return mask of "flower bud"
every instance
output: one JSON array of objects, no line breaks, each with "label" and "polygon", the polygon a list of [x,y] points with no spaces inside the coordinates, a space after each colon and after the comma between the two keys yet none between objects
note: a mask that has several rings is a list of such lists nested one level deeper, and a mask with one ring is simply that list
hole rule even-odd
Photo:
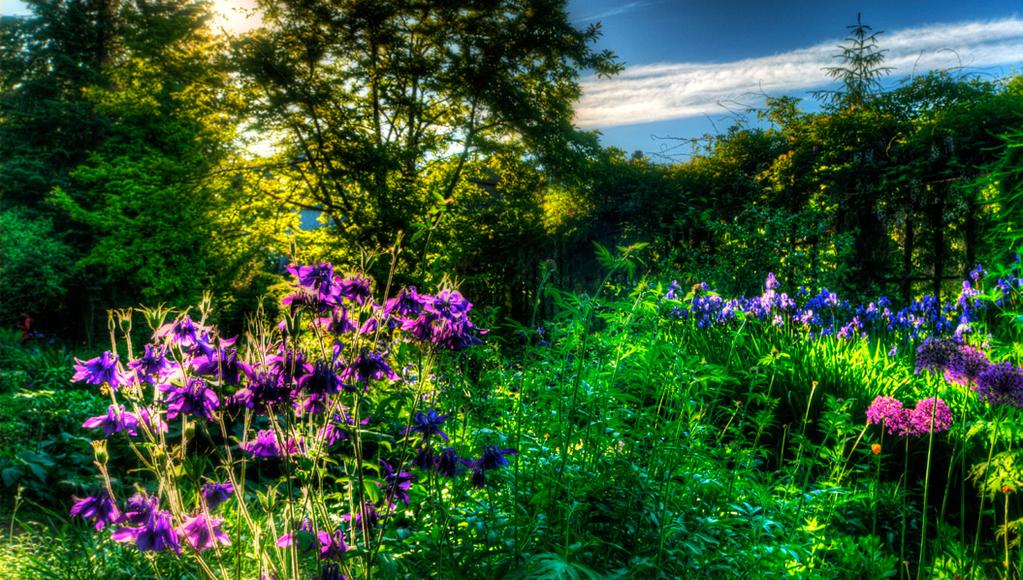
[{"label": "flower bud", "polygon": [[105,466],[108,462],[109,457],[107,449],[107,441],[105,440],[95,440],[91,442],[93,448],[96,461],[99,466]]}]

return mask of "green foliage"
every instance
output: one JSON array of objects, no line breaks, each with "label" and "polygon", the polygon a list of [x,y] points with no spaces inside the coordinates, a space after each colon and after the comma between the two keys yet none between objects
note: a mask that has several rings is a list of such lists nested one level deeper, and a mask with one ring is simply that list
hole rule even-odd
[{"label": "green foliage", "polygon": [[73,253],[71,248],[54,229],[51,219],[40,216],[33,216],[25,210],[12,209],[0,212],[0,278],[3,282],[0,286],[0,322],[10,324],[19,319],[21,313],[28,313],[32,317],[52,315],[61,310],[73,271]]}]

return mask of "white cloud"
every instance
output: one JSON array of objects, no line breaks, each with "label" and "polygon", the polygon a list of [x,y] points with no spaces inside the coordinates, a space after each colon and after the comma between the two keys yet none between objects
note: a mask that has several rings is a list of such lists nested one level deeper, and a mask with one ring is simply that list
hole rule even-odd
[{"label": "white cloud", "polygon": [[[676,63],[653,64],[634,67],[611,79],[587,78],[582,83],[583,95],[576,107],[576,123],[585,128],[609,127],[690,117],[726,112],[721,103],[738,100],[749,102],[753,96],[762,94],[781,95],[824,87],[831,82],[823,69],[839,62],[833,57],[841,40],[833,40],[810,47],[770,56],[716,64]],[[932,25],[887,33],[879,37],[879,48],[887,49],[885,65],[893,68],[891,75],[897,78],[937,69],[949,69],[961,66],[974,68],[1023,63],[1023,20],[1014,17],[995,21]]]}]

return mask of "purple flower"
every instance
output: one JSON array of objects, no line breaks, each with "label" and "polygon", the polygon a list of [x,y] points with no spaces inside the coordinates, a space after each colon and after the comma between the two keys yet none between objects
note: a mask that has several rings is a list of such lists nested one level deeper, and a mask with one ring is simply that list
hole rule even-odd
[{"label": "purple flower", "polygon": [[363,276],[357,275],[350,278],[340,281],[340,295],[361,305],[371,296],[371,283],[369,279]]},{"label": "purple flower", "polygon": [[159,507],[159,499],[156,497],[148,496],[137,493],[130,498],[121,519],[118,523],[122,524],[126,523],[132,526],[142,526]]},{"label": "purple flower", "polygon": [[765,289],[768,291],[773,291],[777,289],[780,285],[777,280],[773,273],[768,273],[765,283]]},{"label": "purple flower", "polygon": [[892,397],[886,396],[878,396],[867,409],[866,413],[867,419],[870,423],[875,424],[884,425],[890,434],[905,434],[909,426],[909,412],[904,407],[902,402]]},{"label": "purple flower", "polygon": [[150,432],[154,434],[163,432],[166,433],[168,429],[167,423],[160,417],[158,412],[152,412],[148,407],[138,407],[138,417],[140,421]]},{"label": "purple flower", "polygon": [[516,454],[516,450],[509,448],[502,449],[493,445],[489,445],[484,447],[480,457],[475,460],[468,463],[471,468],[471,478],[472,484],[476,487],[481,488],[486,485],[486,472],[490,470],[499,468],[508,465],[509,462],[507,456]]},{"label": "purple flower", "polygon": [[407,506],[410,500],[408,492],[411,488],[411,483],[415,477],[413,474],[403,471],[397,471],[386,461],[380,459],[380,464],[382,468],[384,480],[387,484],[388,500],[393,504],[395,500],[400,500]]},{"label": "purple flower", "polygon": [[934,372],[944,372],[948,364],[950,359],[959,349],[958,345],[953,341],[949,339],[943,339],[929,338],[917,348],[916,355],[916,372],[918,373],[923,370]]},{"label": "purple flower", "polygon": [[[266,458],[277,457],[282,455],[280,448],[278,445],[275,433],[270,429],[258,431],[255,441],[248,442],[240,446],[243,450],[248,452],[255,457],[262,457]],[[304,453],[304,441],[297,441],[293,438],[289,438],[286,444],[286,450],[288,455],[299,455]]]},{"label": "purple flower", "polygon": [[317,361],[312,372],[300,378],[299,381],[300,386],[308,393],[314,395],[327,395],[339,393],[343,385],[335,370],[334,364],[327,361]]},{"label": "purple flower", "polygon": [[279,375],[273,371],[260,367],[246,369],[248,385],[234,393],[230,402],[261,412],[265,411],[266,406],[290,401],[294,394],[289,385],[283,384]]},{"label": "purple flower", "polygon": [[388,379],[393,381],[399,378],[387,363],[383,354],[363,351],[347,368],[343,369],[340,375],[341,380],[347,383],[361,382],[368,386],[369,381]]},{"label": "purple flower", "polygon": [[142,357],[134,361],[128,363],[128,367],[133,371],[138,381],[150,384],[155,384],[161,380],[165,375],[174,365],[171,361],[166,358],[165,347],[158,345],[146,344],[144,348],[144,353]]},{"label": "purple flower", "polygon": [[991,364],[984,352],[970,346],[962,345],[950,356],[943,375],[949,382],[965,386],[976,381],[980,374]]},{"label": "purple flower", "polygon": [[107,382],[114,391],[127,381],[118,367],[118,356],[108,351],[98,357],[85,361],[75,358],[76,363],[74,367],[75,371],[71,381],[84,381],[89,384],[100,385]]},{"label": "purple flower", "polygon": [[95,521],[95,526],[96,530],[101,530],[104,526],[116,523],[122,517],[114,502],[105,492],[100,492],[97,496],[91,496],[77,500],[72,507],[70,511],[70,516],[79,516],[85,519]]},{"label": "purple flower", "polygon": [[135,527],[122,527],[114,531],[111,536],[115,541],[127,543],[132,541],[140,551],[152,551],[156,552],[169,549],[180,555],[181,550],[177,530],[173,527],[171,512],[153,510],[142,525]]},{"label": "purple flower", "polygon": [[117,433],[124,432],[131,436],[137,436],[137,428],[139,424],[139,420],[137,416],[132,413],[124,411],[123,406],[117,405],[110,405],[106,415],[89,418],[83,424],[83,428],[102,428],[104,431],[104,436],[109,437]]},{"label": "purple flower", "polygon": [[[345,542],[343,531],[339,529],[332,534],[324,530],[317,531],[315,536],[320,546],[319,550],[321,559],[327,559],[340,560],[349,547]],[[313,527],[309,519],[304,519],[300,525],[298,530],[284,534],[277,541],[277,547],[289,547],[297,543],[299,549],[303,552],[311,551],[313,538]]]},{"label": "purple flower", "polygon": [[200,333],[206,329],[194,323],[188,315],[181,316],[181,318],[170,323],[166,323],[156,330],[153,337],[166,339],[168,343],[179,346],[180,348],[188,350],[193,348],[198,344],[200,337]]},{"label": "purple flower", "polygon": [[[380,517],[373,503],[367,500],[354,515],[355,520],[354,524],[357,529],[362,529],[363,523],[368,531],[376,528],[380,521]],[[347,522],[351,522],[352,514],[345,514],[341,518]]]},{"label": "purple flower", "polygon": [[917,402],[916,406],[909,414],[910,434],[919,436],[934,432],[948,431],[952,422],[952,415],[949,406],[942,400],[938,398],[927,398]]},{"label": "purple flower", "polygon": [[201,494],[207,508],[210,511],[214,510],[226,501],[227,501],[234,491],[234,486],[230,483],[213,483],[204,484],[201,489]]},{"label": "purple flower", "polygon": [[1000,363],[992,364],[977,376],[975,389],[980,399],[992,404],[1005,404],[1017,407],[1023,407],[1023,370],[1006,361]]},{"label": "purple flower", "polygon": [[443,450],[434,460],[434,466],[438,474],[448,477],[455,477],[463,463],[455,452],[454,448],[449,446]]},{"label": "purple flower", "polygon": [[282,388],[290,388],[297,384],[298,378],[313,372],[313,366],[307,362],[305,354],[300,351],[282,345],[278,348],[278,353],[268,357],[266,363],[271,372],[276,375]]},{"label": "purple flower", "polygon": [[208,355],[203,355],[194,359],[192,363],[195,373],[212,377],[222,380],[223,384],[234,386],[240,383],[244,372],[249,368],[247,364],[239,360],[236,349],[232,348],[218,348]]},{"label": "purple flower", "polygon": [[174,419],[180,414],[190,415],[212,421],[214,412],[219,406],[219,400],[216,394],[201,378],[188,378],[185,386],[165,385],[160,388],[166,393],[167,413],[167,419]]},{"label": "purple flower", "polygon": [[224,522],[223,518],[218,517],[210,518],[204,512],[194,516],[186,516],[180,530],[188,543],[198,552],[220,545],[227,546],[231,545],[230,539],[221,528]]},{"label": "purple flower", "polygon": [[416,432],[421,434],[424,441],[433,435],[437,435],[447,441],[449,437],[440,428],[449,415],[439,415],[436,409],[431,409],[425,413],[417,412],[413,418],[413,424],[405,430],[405,434],[412,432]]},{"label": "purple flower", "polygon": [[398,295],[387,300],[384,306],[383,313],[385,317],[389,317],[398,316],[404,318],[413,318],[419,315],[426,305],[426,300],[419,295],[415,287],[409,287],[401,290]]}]

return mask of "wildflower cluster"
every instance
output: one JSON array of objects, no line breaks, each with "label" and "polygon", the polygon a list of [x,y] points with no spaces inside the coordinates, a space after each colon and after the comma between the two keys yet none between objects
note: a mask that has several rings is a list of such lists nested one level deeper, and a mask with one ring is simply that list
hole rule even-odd
[{"label": "wildflower cluster", "polygon": [[[991,303],[982,296],[980,285],[986,272],[978,265],[967,280],[963,281],[961,293],[941,302],[931,295],[926,295],[901,309],[894,309],[891,299],[883,296],[873,302],[855,305],[825,288],[814,294],[802,287],[793,296],[781,291],[779,281],[769,272],[761,296],[726,298],[714,291],[706,282],[696,284],[684,297],[678,281],[672,281],[664,297],[672,303],[671,317],[694,321],[698,328],[728,325],[741,319],[752,318],[780,327],[788,327],[805,333],[808,338],[834,336],[843,339],[866,338],[883,333],[895,335],[896,342],[917,342],[926,337],[950,337],[961,343]],[[1023,286],[1017,263],[1014,273],[999,279],[994,292],[994,304],[1001,306],[1017,300]]]},{"label": "wildflower cluster", "polygon": [[[476,458],[459,455],[466,442],[452,442],[443,425],[450,415],[435,408],[419,409],[425,400],[437,400],[431,367],[448,354],[480,343],[482,331],[468,318],[473,306],[457,290],[445,289],[432,296],[407,287],[381,305],[373,301],[372,282],[364,276],[339,277],[330,263],[288,268],[298,282],[282,303],[289,312],[273,331],[257,329],[243,356],[234,339],[223,339],[204,317],[195,321],[186,313],[169,322],[156,321],[152,341],[124,365],[115,351],[76,364],[73,380],[104,386],[112,402],[106,414],[86,420],[83,427],[101,430],[103,438],[122,437],[157,480],[124,502],[118,501],[105,458],[97,457],[104,491],[77,501],[70,512],[95,523],[96,529],[112,528],[111,538],[146,551],[181,553],[184,544],[209,576],[216,576],[202,552],[230,544],[232,534],[275,538],[273,546],[259,546],[253,556],[261,573],[271,576],[289,570],[281,549],[316,554],[316,560],[333,561],[337,574],[352,572],[344,555],[355,545],[368,558],[381,537],[373,530],[411,502],[410,493],[419,482],[436,480],[415,474],[435,474],[455,485],[467,470],[466,484],[482,488],[490,472],[506,465],[514,450],[485,444]],[[264,519],[254,517],[246,502],[245,486],[293,490],[280,509],[269,507]],[[189,451],[214,449],[214,476],[201,475],[208,482],[196,488],[196,473],[183,474]],[[245,468],[246,462],[263,462],[276,482],[263,481]],[[226,520],[215,513],[233,496],[241,518]],[[416,381],[406,381],[393,369],[400,368],[401,352],[412,364]],[[261,525],[278,532],[270,535]]]}]

